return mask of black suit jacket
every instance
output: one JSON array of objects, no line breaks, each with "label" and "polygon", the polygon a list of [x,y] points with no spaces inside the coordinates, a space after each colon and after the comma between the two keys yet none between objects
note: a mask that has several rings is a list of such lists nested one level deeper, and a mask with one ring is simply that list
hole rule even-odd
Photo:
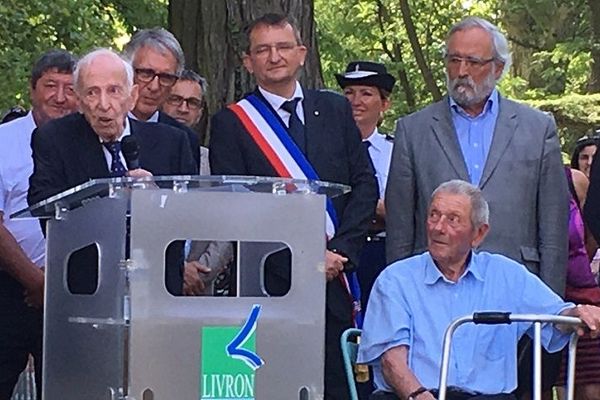
[{"label": "black suit jacket", "polygon": [[198,167],[200,163],[200,148],[198,136],[196,132],[192,129],[185,125],[181,123],[167,114],[159,110],[158,122],[169,125],[176,128],[183,130],[186,134],[189,142],[192,153]]},{"label": "black suit jacket", "polygon": [[[328,243],[327,248],[336,250],[350,258],[346,269],[351,269],[358,264],[359,252],[364,242],[370,221],[373,216],[378,196],[376,182],[367,151],[361,144],[360,133],[353,119],[350,105],[344,97],[332,92],[309,90],[304,89],[303,107],[305,119],[306,149],[305,154],[319,176],[320,180],[350,185],[352,189],[351,193],[332,199],[340,222],[335,235]],[[225,174],[234,175],[277,176],[276,172],[232,111],[228,109],[224,109],[213,117],[211,122],[210,151],[209,155],[212,173],[218,175]],[[338,280],[334,280],[328,286],[328,304],[331,311],[340,316],[348,313],[348,297]],[[259,91],[255,90],[255,94],[270,107]]]},{"label": "black suit jacket", "polygon": [[[33,204],[92,179],[110,177],[110,172],[98,137],[82,114],[76,113],[51,121],[35,131],[32,136],[32,145],[34,164],[28,195],[29,205]],[[130,119],[131,135],[135,136],[140,147],[139,154],[140,167],[147,170],[156,176],[163,175],[186,175],[197,174],[197,167],[193,160],[186,135],[180,130],[161,123],[144,123]],[[182,281],[180,267],[182,258],[182,245],[170,246],[167,252],[167,286],[172,293],[180,293]],[[80,256],[85,260],[92,256],[86,253]],[[81,293],[86,293],[85,288]]]},{"label": "black suit jacket", "polygon": [[584,209],[584,219],[586,224],[596,241],[600,243],[600,161],[598,161],[600,157],[595,157],[590,170],[590,182],[586,198]]}]

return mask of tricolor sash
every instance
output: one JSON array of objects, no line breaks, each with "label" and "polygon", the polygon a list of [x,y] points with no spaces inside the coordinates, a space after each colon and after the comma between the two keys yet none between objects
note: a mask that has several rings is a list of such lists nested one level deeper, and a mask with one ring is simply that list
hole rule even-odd
[{"label": "tricolor sash", "polygon": [[[234,104],[227,106],[238,118],[248,133],[280,177],[298,179],[320,180],[316,171],[291,137],[285,126],[271,108],[254,94],[250,94],[245,98]],[[356,273],[340,274],[343,283],[352,297],[353,307],[353,313],[356,325],[362,325],[360,315],[360,288]],[[326,233],[328,240],[334,236],[339,222],[331,199],[327,198],[326,203]]]}]

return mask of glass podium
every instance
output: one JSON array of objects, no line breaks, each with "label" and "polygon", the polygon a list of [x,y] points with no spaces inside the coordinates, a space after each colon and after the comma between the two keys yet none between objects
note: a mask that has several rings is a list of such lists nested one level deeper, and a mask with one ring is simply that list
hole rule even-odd
[{"label": "glass podium", "polygon": [[[46,220],[47,248],[46,288],[44,328],[44,400],[119,399],[140,400],[323,399],[325,306],[325,283],[324,268],[326,199],[348,194],[350,187],[324,182],[274,178],[231,176],[174,176],[143,179],[121,178],[92,180],[14,214],[12,218],[38,218]],[[182,267],[185,247],[194,241],[231,243],[235,255],[230,284],[235,289],[226,296],[179,296],[169,289],[169,269],[173,269],[173,257],[169,258],[169,248],[173,247]],[[289,287],[284,294],[271,295],[265,284],[270,259],[287,253]],[[82,272],[91,283],[86,290],[77,291],[73,278]]]}]

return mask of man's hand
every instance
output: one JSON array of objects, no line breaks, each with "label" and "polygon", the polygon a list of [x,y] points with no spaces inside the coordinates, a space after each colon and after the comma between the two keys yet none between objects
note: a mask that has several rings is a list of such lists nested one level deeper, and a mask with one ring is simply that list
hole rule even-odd
[{"label": "man's hand", "polygon": [[127,175],[128,177],[137,178],[152,177],[153,175],[152,173],[146,170],[141,168],[131,170],[127,171]]},{"label": "man's hand", "polygon": [[[576,305],[578,306],[569,309],[561,314],[564,315],[576,317],[580,318],[585,325],[589,328],[591,338],[596,338],[600,336],[600,308],[592,305]],[[578,326],[576,329],[578,335],[582,337],[585,333],[585,330],[583,326]]]},{"label": "man's hand", "polygon": [[189,262],[185,262],[184,266],[183,289],[183,295],[194,296],[202,295],[204,290],[206,286],[204,280],[202,279],[202,275],[210,273],[212,269],[202,264],[197,261],[193,261]]},{"label": "man's hand", "polygon": [[325,269],[326,277],[327,281],[331,281],[339,275],[343,271],[344,267],[344,263],[348,262],[348,258],[342,256],[326,249],[325,260]]},{"label": "man's hand", "polygon": [[24,284],[25,288],[25,293],[24,291],[25,298],[24,300],[27,305],[33,307],[40,309],[43,307],[44,297],[44,272],[40,269],[38,269],[38,272],[33,275],[30,280],[29,280]]}]

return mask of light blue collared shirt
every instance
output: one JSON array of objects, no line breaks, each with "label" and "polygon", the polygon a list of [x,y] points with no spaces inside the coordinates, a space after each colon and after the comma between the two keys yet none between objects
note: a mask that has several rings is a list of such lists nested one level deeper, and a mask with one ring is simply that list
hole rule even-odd
[{"label": "light blue collared shirt", "polygon": [[[556,314],[575,305],[565,302],[524,266],[506,257],[485,252],[473,253],[465,272],[456,283],[446,279],[435,265],[430,254],[426,253],[396,262],[385,269],[377,279],[370,296],[359,349],[358,362],[372,364],[374,369],[374,380],[377,390],[393,392],[381,373],[380,357],[389,349],[403,344],[409,347],[409,367],[425,388],[438,388],[443,339],[446,328],[454,319],[480,311],[499,311],[517,313]],[[448,385],[488,394],[512,392],[517,386],[516,365],[517,355],[516,343],[533,325],[529,323],[514,323],[509,325],[462,325],[454,334],[452,343]],[[542,328],[542,344],[551,352],[558,351],[566,345],[570,336],[547,325]]]},{"label": "light blue collared shirt", "polygon": [[482,113],[475,117],[468,115],[461,106],[456,103],[451,97],[449,97],[450,107],[452,118],[458,139],[470,178],[471,184],[478,185],[481,179],[491,144],[499,110],[498,99],[498,91],[494,89],[486,102]]}]

